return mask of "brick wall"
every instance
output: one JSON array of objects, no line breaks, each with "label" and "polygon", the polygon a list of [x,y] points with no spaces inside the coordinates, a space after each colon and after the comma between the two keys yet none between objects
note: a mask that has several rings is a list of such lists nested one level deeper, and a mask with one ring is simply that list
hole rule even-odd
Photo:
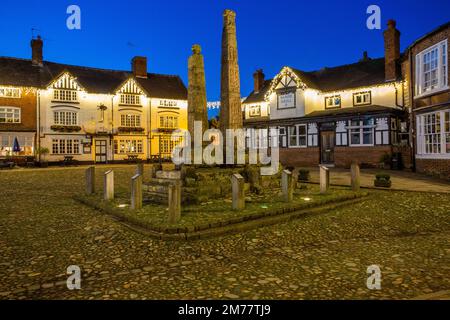
[{"label": "brick wall", "polygon": [[437,177],[444,179],[450,180],[450,159],[416,159],[416,171],[422,173]]},{"label": "brick wall", "polygon": [[318,147],[314,147],[312,148],[280,148],[280,161],[282,165],[287,166],[295,166],[299,167],[306,166],[314,166],[319,164],[319,159],[320,151]]},{"label": "brick wall", "polygon": [[349,168],[352,162],[356,162],[362,165],[368,165],[366,166],[376,167],[379,165],[381,157],[386,153],[390,154],[392,151],[392,146],[374,146],[372,147],[335,147],[334,154],[336,167],[340,167]]},{"label": "brick wall", "polygon": [[21,124],[0,124],[0,131],[36,131],[36,91],[34,90],[28,91],[22,90],[22,94],[21,98],[4,98],[0,97],[0,106],[4,106],[21,107]]}]

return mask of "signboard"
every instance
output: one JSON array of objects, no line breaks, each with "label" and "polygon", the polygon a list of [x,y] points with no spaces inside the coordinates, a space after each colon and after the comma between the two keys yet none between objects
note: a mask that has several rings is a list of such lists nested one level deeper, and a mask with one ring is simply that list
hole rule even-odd
[{"label": "signboard", "polygon": [[279,93],[278,96],[278,109],[293,108],[295,108],[295,92],[289,92],[287,93]]}]

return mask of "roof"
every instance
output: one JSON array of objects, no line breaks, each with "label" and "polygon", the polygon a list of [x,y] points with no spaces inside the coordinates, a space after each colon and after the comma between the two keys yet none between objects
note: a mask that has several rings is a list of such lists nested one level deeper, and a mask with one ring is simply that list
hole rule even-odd
[{"label": "roof", "polygon": [[[32,65],[31,60],[5,57],[0,57],[0,85],[28,86],[42,88],[46,88],[51,82],[63,72],[67,71],[76,78],[82,87],[91,93],[100,93],[104,94],[113,93],[118,89],[120,85],[133,75],[131,71],[122,71],[70,65],[63,64],[45,61],[42,67]],[[187,90],[180,77],[176,75],[165,75],[152,73],[148,73],[148,78],[135,78],[150,97],[161,98],[187,100]]]},{"label": "roof", "polygon": [[432,35],[441,31],[445,29],[450,27],[450,21],[440,26],[439,26],[426,34],[422,36],[416,40],[410,45],[406,48],[405,52],[406,52],[420,42],[426,38],[432,36]]},{"label": "roof", "polygon": [[332,109],[317,111],[315,111],[305,115],[303,118],[327,117],[334,116],[342,116],[359,114],[363,114],[365,115],[373,113],[398,112],[402,112],[402,110],[390,107],[383,106],[377,105],[371,105],[369,106],[363,106],[351,107]]},{"label": "roof", "polygon": [[243,102],[244,104],[248,104],[253,103],[260,102],[264,101],[264,97],[266,93],[270,88],[270,87],[272,80],[273,79],[268,79],[270,80],[265,80],[261,89],[257,92],[252,91],[248,96]]}]

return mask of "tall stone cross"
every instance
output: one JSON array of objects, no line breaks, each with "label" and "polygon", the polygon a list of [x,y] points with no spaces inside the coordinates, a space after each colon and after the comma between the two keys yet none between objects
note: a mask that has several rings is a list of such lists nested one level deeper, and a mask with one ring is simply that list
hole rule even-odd
[{"label": "tall stone cross", "polygon": [[221,59],[221,94],[220,121],[220,129],[225,138],[226,129],[239,129],[243,127],[243,122],[241,106],[240,83],[238,60],[237,42],[236,35],[235,12],[227,9],[223,14],[222,50]]},{"label": "tall stone cross", "polygon": [[203,132],[208,129],[207,103],[206,92],[206,87],[203,55],[201,53],[201,46],[195,43],[192,47],[192,54],[188,60],[188,129],[192,139],[194,139],[194,121],[202,121],[202,126]]}]

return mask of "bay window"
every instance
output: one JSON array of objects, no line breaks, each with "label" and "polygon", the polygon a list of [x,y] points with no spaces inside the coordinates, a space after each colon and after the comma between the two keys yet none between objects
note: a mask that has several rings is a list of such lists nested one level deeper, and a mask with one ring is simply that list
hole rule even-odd
[{"label": "bay window", "polygon": [[450,157],[450,110],[444,110],[417,116],[417,130],[418,134],[417,139],[417,154],[425,156]]}]

